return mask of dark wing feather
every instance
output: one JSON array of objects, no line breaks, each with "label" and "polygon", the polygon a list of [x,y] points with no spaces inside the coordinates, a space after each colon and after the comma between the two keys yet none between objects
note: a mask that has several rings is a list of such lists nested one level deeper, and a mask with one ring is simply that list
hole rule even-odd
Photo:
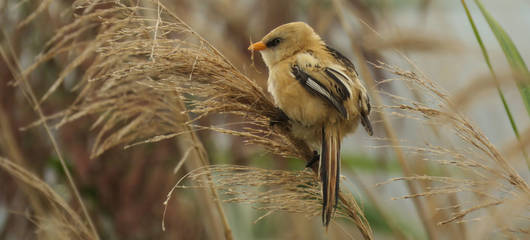
[{"label": "dark wing feather", "polygon": [[[332,68],[325,67],[324,71],[329,78],[333,79],[336,84],[336,89],[342,100],[347,100],[350,96],[350,92],[349,92],[347,87],[343,81],[345,80],[342,76],[343,74]],[[341,78],[344,79],[342,81]]]},{"label": "dark wing feather", "polygon": [[370,121],[368,117],[369,114],[371,110],[371,107],[370,102],[368,96],[364,93],[362,91],[359,97],[358,103],[360,111],[361,123],[365,129],[368,134],[368,135],[372,136],[373,134],[373,129]]},{"label": "dark wing feather", "polygon": [[291,68],[292,73],[295,77],[309,93],[320,97],[330,104],[340,113],[342,117],[346,118],[347,114],[346,110],[343,104],[343,99],[340,97],[335,95],[321,83],[318,80],[302,70],[299,66],[295,64]]},{"label": "dark wing feather", "polygon": [[[373,135],[373,129],[368,116],[371,110],[369,99],[365,92],[360,93],[358,103],[360,112],[361,122],[367,133],[371,136]],[[346,66],[349,71],[355,72],[356,75],[359,76],[356,70],[354,65],[348,58],[343,55],[338,51],[326,45],[325,47],[328,52],[336,59],[341,62],[345,66]]]},{"label": "dark wing feather", "polygon": [[354,65],[350,60],[338,51],[331,47],[326,45],[325,47],[328,52],[336,59],[341,62],[344,66],[346,66],[349,71],[355,72],[355,73],[358,77],[358,74]]}]

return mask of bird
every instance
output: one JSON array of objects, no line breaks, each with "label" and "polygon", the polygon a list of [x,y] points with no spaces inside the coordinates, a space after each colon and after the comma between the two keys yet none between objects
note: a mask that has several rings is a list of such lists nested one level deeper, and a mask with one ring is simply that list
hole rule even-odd
[{"label": "bird", "polygon": [[320,155],[315,150],[313,160],[309,164],[319,163],[317,172],[321,182],[322,206],[322,223],[327,228],[336,211],[340,184],[340,151],[342,139],[347,135],[355,131],[360,121],[369,135],[373,135],[373,129],[368,117],[371,109],[369,98],[366,89],[361,82],[354,65],[350,60],[338,51],[326,44],[318,34],[307,24],[303,22],[291,22],[277,27],[264,36],[261,40],[250,45],[248,49],[253,52],[259,52],[268,70],[267,90],[272,96],[274,103],[286,117],[290,125],[290,130],[296,138],[303,140],[315,149],[320,145]]}]

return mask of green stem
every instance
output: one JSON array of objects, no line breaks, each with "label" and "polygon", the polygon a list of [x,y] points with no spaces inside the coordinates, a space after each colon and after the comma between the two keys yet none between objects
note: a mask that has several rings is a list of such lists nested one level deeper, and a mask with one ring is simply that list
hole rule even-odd
[{"label": "green stem", "polygon": [[[496,74],[493,68],[487,51],[482,40],[472,17],[465,1],[466,0],[460,0],[463,6],[469,21],[473,30],[474,34],[481,49],[483,56],[492,76],[500,98],[504,108],[509,120],[514,133],[520,144],[521,142],[520,135],[516,124],[514,120],[513,116],[502,91]],[[530,161],[526,152],[525,148],[522,148],[523,155],[527,163],[527,166],[530,165]]]}]

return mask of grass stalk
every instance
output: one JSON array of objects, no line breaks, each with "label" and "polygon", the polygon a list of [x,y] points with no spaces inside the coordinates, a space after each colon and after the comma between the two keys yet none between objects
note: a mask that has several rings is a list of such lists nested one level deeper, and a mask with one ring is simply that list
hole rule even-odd
[{"label": "grass stalk", "polygon": [[30,188],[40,194],[54,206],[50,211],[55,213],[47,215],[46,214],[37,216],[38,221],[35,225],[45,232],[40,237],[44,239],[57,239],[49,236],[63,236],[59,239],[88,239],[90,240],[99,238],[91,229],[87,228],[87,226],[82,220],[80,216],[70,207],[66,201],[45,182],[30,172],[24,167],[6,158],[0,157],[0,168],[4,169],[10,175],[29,189]]},{"label": "grass stalk", "polygon": [[[209,184],[210,198],[207,194],[199,193],[202,197],[198,197],[199,201],[202,201],[208,210],[209,217],[212,222],[213,231],[219,235],[224,236],[224,239],[229,240],[233,240],[233,235],[217,191],[213,185],[214,184]],[[208,166],[210,163],[203,145],[190,125],[186,124],[182,124],[184,134],[180,136],[179,144],[186,144],[182,143],[186,138],[191,140],[191,146],[184,147],[183,149],[192,149],[190,153],[190,161],[186,161],[185,164],[189,166],[188,169],[191,170],[201,167]],[[209,43],[197,34],[193,32],[192,28],[166,8],[156,0],[157,12],[155,28],[151,50],[151,53],[149,59],[155,62],[156,60],[153,54],[154,54],[156,45],[158,29],[161,20],[161,10],[163,10],[179,21],[194,35],[198,37],[204,42]],[[176,104],[183,115],[184,115],[187,109],[182,101],[178,101]],[[187,115],[179,117],[183,117],[183,123],[190,122],[191,118]],[[207,175],[206,177],[210,180],[211,176]],[[222,56],[216,49],[215,51],[221,56]],[[150,3],[155,1],[146,1]],[[214,48],[211,44],[210,48]],[[215,238],[219,238],[219,236],[215,236]],[[213,201],[214,206],[211,205]],[[192,75],[190,74],[190,79]]]},{"label": "grass stalk", "polygon": [[394,218],[389,215],[389,211],[382,205],[377,196],[371,188],[367,187],[363,181],[354,170],[352,176],[357,184],[365,194],[367,198],[370,202],[377,210],[386,222],[393,233],[393,237],[400,240],[404,240],[407,239],[406,235],[399,227],[396,222]]},{"label": "grass stalk", "polygon": [[[207,177],[209,181],[208,188],[210,192],[211,197],[202,198],[206,204],[208,209],[210,213],[210,218],[214,221],[214,219],[219,219],[220,223],[214,222],[213,227],[217,230],[215,231],[220,233],[218,225],[221,225],[224,238],[227,240],[233,240],[233,235],[225,213],[218,193],[216,189],[211,182],[212,175],[207,174],[206,179]],[[187,170],[191,170],[210,165],[206,151],[203,145],[196,134],[193,130],[189,125],[183,124],[184,131],[185,133],[181,136],[180,140],[191,139],[191,146],[193,150],[190,153],[190,160],[186,161],[186,164],[189,166]],[[179,102],[178,104],[184,112],[186,109],[183,103]],[[190,121],[189,117],[185,116],[185,122]],[[215,213],[216,211],[219,217],[215,217]],[[214,206],[210,206],[213,201]],[[189,161],[194,160],[196,161]]]},{"label": "grass stalk", "polygon": [[[466,13],[467,18],[470,23],[474,33],[476,39],[481,49],[482,54],[486,63],[491,74],[496,88],[499,96],[511,125],[513,131],[519,143],[521,140],[520,134],[517,126],[505,97],[500,86],[500,83],[494,70],[491,63],[489,55],[476,26],[472,16],[465,1],[466,0],[461,0],[461,3]],[[525,159],[528,167],[530,168],[530,160],[526,151],[523,147],[522,152]],[[528,103],[523,99],[528,111]],[[477,4],[481,4],[478,1]],[[483,9],[483,7],[480,8]],[[520,93],[523,94],[523,92]]]},{"label": "grass stalk", "polygon": [[[30,169],[27,162],[24,158],[23,154],[20,148],[12,131],[12,127],[10,122],[4,109],[0,107],[0,150],[5,154],[15,163],[27,169]],[[35,211],[36,215],[45,216],[46,211],[39,197],[31,191],[27,186],[23,184],[19,184],[21,189],[27,197],[32,209]]]},{"label": "grass stalk", "polygon": [[[333,0],[333,4],[338,15],[340,21],[343,28],[349,36],[352,48],[355,55],[358,60],[360,67],[359,67],[361,75],[368,87],[367,88],[370,92],[376,106],[382,106],[383,102],[379,94],[375,93],[376,88],[374,79],[373,79],[364,57],[361,53],[362,52],[354,41],[355,37],[342,11],[342,2],[339,0]],[[399,146],[399,142],[396,133],[387,117],[382,112],[378,115],[382,121],[384,130],[390,141],[404,175],[408,177],[413,175],[406,161],[402,150]],[[427,212],[423,203],[420,199],[412,198],[413,202],[429,239],[437,239],[437,235],[435,231],[434,223],[431,222]],[[420,193],[413,182],[407,182],[406,185],[409,192],[414,195]]]},{"label": "grass stalk", "polygon": [[494,34],[511,68],[513,76],[514,76],[528,114],[530,117],[530,72],[527,66],[514,43],[510,37],[500,25],[489,13],[482,4],[480,0],[475,0],[476,5],[478,6],[482,14],[486,20],[490,28]]},{"label": "grass stalk", "polygon": [[[450,140],[446,139],[440,132],[439,126],[430,124],[428,126],[437,138],[446,143],[450,149],[455,149]],[[412,91],[413,99],[418,102],[424,103],[426,102],[423,96],[418,88],[413,84],[409,82],[405,82],[408,88]],[[456,213],[460,211],[459,203],[458,198],[456,193],[448,193],[448,198],[450,205],[455,206],[451,211],[452,213]],[[467,239],[466,231],[467,232],[464,222],[456,225],[456,231],[451,232],[458,235],[456,237],[460,239],[465,240]],[[452,175],[445,165],[440,165],[439,170],[443,173],[442,175],[446,176],[450,176]],[[429,188],[433,188],[432,184],[429,183]],[[426,191],[425,187],[423,190]]]},{"label": "grass stalk", "polygon": [[99,239],[95,226],[93,223],[79,192],[79,191],[67,166],[61,151],[53,134],[46,120],[46,118],[34,93],[28,81],[21,73],[22,72],[12,48],[8,41],[8,37],[3,30],[3,34],[5,38],[6,44],[11,51],[11,55],[14,60],[15,66],[9,61],[8,54],[4,47],[0,47],[0,53],[7,64],[13,76],[21,85],[22,90],[26,99],[42,121],[42,124],[50,140],[60,162],[63,170],[67,178],[67,181],[75,197],[81,208],[86,221],[90,228],[95,239]]}]

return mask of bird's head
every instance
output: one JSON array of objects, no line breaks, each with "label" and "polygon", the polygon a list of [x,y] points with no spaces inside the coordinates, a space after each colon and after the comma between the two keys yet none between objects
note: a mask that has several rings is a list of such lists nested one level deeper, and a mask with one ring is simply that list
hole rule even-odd
[{"label": "bird's head", "polygon": [[322,45],[322,42],[320,38],[309,25],[303,22],[292,22],[279,26],[264,36],[262,40],[250,45],[248,49],[252,51],[259,51],[266,65],[270,67],[282,60],[293,55],[302,50]]}]

